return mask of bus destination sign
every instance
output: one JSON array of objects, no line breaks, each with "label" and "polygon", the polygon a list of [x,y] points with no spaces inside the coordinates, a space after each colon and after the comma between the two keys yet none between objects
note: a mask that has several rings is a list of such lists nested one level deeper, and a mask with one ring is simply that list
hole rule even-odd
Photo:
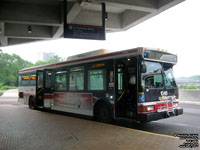
[{"label": "bus destination sign", "polygon": [[75,24],[66,24],[66,26],[64,30],[64,38],[68,38],[83,39],[100,40],[105,40],[105,31],[104,27],[100,26],[83,25]]}]

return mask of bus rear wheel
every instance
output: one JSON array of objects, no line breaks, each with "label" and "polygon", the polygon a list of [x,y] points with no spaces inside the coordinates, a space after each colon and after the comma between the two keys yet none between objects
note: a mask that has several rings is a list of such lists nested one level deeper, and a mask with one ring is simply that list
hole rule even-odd
[{"label": "bus rear wheel", "polygon": [[29,102],[29,108],[32,109],[36,109],[35,102],[34,98],[32,97],[30,97]]},{"label": "bus rear wheel", "polygon": [[111,110],[107,104],[103,103],[99,104],[101,105],[98,105],[96,113],[96,117],[98,121],[106,123],[111,123],[112,121],[112,115]]}]

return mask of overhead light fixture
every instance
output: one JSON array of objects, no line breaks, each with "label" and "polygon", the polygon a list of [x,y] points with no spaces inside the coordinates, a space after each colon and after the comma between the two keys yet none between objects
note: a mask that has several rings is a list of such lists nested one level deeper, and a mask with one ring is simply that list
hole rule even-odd
[{"label": "overhead light fixture", "polygon": [[28,26],[28,33],[31,34],[32,32],[32,27],[30,26]]}]

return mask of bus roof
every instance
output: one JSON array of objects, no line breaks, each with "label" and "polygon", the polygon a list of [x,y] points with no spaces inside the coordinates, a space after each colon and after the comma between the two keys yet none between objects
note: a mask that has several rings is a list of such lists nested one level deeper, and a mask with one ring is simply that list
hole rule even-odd
[{"label": "bus roof", "polygon": [[[90,52],[84,53],[77,55],[68,57],[68,58],[66,61],[54,63],[37,66],[32,67],[19,70],[19,73],[34,72],[32,71],[47,69],[53,69],[53,68],[65,66],[78,64],[81,63],[86,63],[88,62],[99,61],[114,58],[126,57],[130,57],[130,55],[134,55],[143,54],[144,50],[146,50],[148,49],[143,47],[139,47],[137,48],[136,48],[125,50],[113,52],[104,49],[98,50],[97,50]],[[147,48],[154,51],[157,49]],[[162,52],[165,53],[167,52]],[[168,54],[170,54],[169,52]]]}]

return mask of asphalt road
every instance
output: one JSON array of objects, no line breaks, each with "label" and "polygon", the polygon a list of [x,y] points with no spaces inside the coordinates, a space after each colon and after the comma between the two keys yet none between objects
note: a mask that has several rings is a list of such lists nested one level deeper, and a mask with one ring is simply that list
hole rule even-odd
[{"label": "asphalt road", "polygon": [[173,117],[157,121],[153,121],[148,123],[141,124],[131,123],[130,122],[128,123],[123,121],[115,123],[115,124],[126,127],[137,129],[150,132],[164,134],[169,135],[173,135],[177,133],[184,134],[184,133],[191,134],[199,134],[199,139],[200,137],[200,105],[194,104],[181,104],[181,107],[183,107],[184,111],[183,115]]},{"label": "asphalt road", "polygon": [[[200,137],[200,105],[190,103],[192,104],[181,104],[181,108],[182,106],[184,109],[184,114],[179,116],[169,118],[157,121],[149,122],[150,123],[139,124],[131,122],[123,121],[118,121],[113,124],[116,125],[130,128],[137,129],[150,132],[163,134],[170,135],[175,135],[173,134],[177,133],[184,134],[182,133],[194,134],[199,134]],[[0,105],[3,104],[9,104],[14,105],[20,107],[27,107],[17,102],[17,98],[13,96],[10,97],[0,97]]]}]

